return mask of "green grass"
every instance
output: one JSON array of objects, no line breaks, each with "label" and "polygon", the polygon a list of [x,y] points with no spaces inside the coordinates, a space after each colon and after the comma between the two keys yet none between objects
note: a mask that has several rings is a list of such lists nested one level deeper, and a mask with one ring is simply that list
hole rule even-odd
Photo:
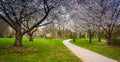
[{"label": "green grass", "polygon": [[106,42],[97,42],[97,39],[93,39],[92,45],[91,43],[90,45],[86,39],[77,39],[75,42],[71,41],[71,43],[75,44],[82,47],[90,50],[98,53],[108,57],[111,58],[115,59],[116,60],[120,61],[120,47],[116,46],[110,46],[106,45]]},{"label": "green grass", "polygon": [[0,62],[81,62],[79,58],[77,57],[72,53],[71,53],[69,49],[66,49],[68,48],[64,46],[62,42],[63,40],[47,39],[35,39],[34,42],[29,42],[28,39],[23,39],[23,45],[26,47],[14,47],[9,45],[13,45],[14,41],[14,39],[8,38],[0,38]]}]

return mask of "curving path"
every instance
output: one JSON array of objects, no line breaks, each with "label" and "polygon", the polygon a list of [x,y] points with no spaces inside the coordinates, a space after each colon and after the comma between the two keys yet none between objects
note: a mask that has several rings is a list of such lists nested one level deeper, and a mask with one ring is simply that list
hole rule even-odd
[{"label": "curving path", "polygon": [[72,39],[67,39],[69,40],[65,40],[64,39],[63,44],[67,47],[77,56],[84,62],[118,62],[118,61],[108,58],[102,55],[96,53],[83,48],[77,46],[73,44],[72,45],[69,41]]}]

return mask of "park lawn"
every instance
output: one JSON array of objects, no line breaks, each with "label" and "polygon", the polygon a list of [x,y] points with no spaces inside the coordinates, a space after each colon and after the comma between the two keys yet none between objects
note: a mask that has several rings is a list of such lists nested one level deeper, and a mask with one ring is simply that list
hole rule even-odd
[{"label": "park lawn", "polygon": [[109,46],[105,43],[107,42],[97,42],[97,39],[93,39],[93,41],[90,45],[86,39],[82,38],[83,39],[77,39],[75,42],[71,41],[71,43],[75,44],[82,47],[90,50],[98,53],[113,59],[120,61],[120,46]]},{"label": "park lawn", "polygon": [[62,42],[64,40],[47,39],[39,39],[39,38],[34,40],[34,42],[29,42],[28,39],[23,39],[23,45],[25,46],[21,47],[14,47],[10,45],[13,45],[14,41],[14,39],[12,38],[0,38],[0,62],[81,62],[81,60],[72,53],[71,52],[68,48],[67,50],[67,47],[64,46]]}]

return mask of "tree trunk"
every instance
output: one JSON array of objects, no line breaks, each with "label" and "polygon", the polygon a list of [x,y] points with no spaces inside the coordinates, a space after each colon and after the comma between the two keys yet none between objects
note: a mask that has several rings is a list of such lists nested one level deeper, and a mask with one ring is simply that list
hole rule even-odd
[{"label": "tree trunk", "polygon": [[15,37],[14,47],[15,46],[22,46],[22,39],[23,35],[22,35],[18,32],[16,32]]},{"label": "tree trunk", "polygon": [[79,32],[79,38],[81,38],[81,32]]},{"label": "tree trunk", "polygon": [[98,37],[98,42],[101,42],[101,32],[99,30]]},{"label": "tree trunk", "polygon": [[107,43],[108,45],[112,45],[112,35],[110,31],[108,34],[108,38]]},{"label": "tree trunk", "polygon": [[29,41],[33,42],[33,34],[29,34]]},{"label": "tree trunk", "polygon": [[101,35],[99,35],[98,38],[98,42],[101,42]]},{"label": "tree trunk", "polygon": [[89,43],[92,43],[92,34],[90,29],[89,34]]}]

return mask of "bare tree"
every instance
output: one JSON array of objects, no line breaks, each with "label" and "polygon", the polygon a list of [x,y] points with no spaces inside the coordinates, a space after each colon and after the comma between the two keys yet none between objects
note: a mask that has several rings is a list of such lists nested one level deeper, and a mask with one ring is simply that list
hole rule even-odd
[{"label": "bare tree", "polygon": [[[34,0],[30,1],[26,0],[0,0],[0,18],[4,20],[6,22],[14,29],[16,34],[15,35],[15,41],[14,46],[22,46],[22,38],[24,34],[29,32],[41,24],[47,17],[51,10],[55,7],[56,3],[54,4],[52,4],[54,3],[46,0]],[[26,20],[27,18],[32,16],[36,14],[37,13],[39,12],[44,16],[40,19],[42,20],[36,21],[36,23],[32,25],[29,29],[25,28],[24,23],[28,22]],[[42,10],[42,14],[41,12]]]},{"label": "bare tree", "polygon": [[83,5],[85,9],[86,7],[87,12],[88,10],[90,14],[89,17],[91,17],[95,20],[90,20],[86,22],[88,22],[99,27],[100,29],[102,27],[107,34],[107,44],[110,45],[112,44],[112,36],[113,32],[115,29],[115,25],[120,22],[119,20],[120,18],[120,10],[119,6],[120,8],[120,4],[119,2],[118,4],[119,0],[112,0],[110,1],[106,0],[102,0],[96,1],[98,0],[94,0],[90,1],[86,1],[85,4],[86,5]]},{"label": "bare tree", "polygon": [[[24,27],[27,29],[31,29],[29,28],[33,26],[31,25],[33,25],[40,20],[41,20],[40,16],[41,17],[43,16],[39,13],[38,13],[36,14],[31,17],[29,17],[27,18],[25,24],[24,22]],[[53,22],[51,21],[49,22],[45,20],[44,22],[43,22],[39,25],[27,33],[29,37],[29,41],[33,41],[33,35],[37,30],[39,27],[47,25]]]}]

